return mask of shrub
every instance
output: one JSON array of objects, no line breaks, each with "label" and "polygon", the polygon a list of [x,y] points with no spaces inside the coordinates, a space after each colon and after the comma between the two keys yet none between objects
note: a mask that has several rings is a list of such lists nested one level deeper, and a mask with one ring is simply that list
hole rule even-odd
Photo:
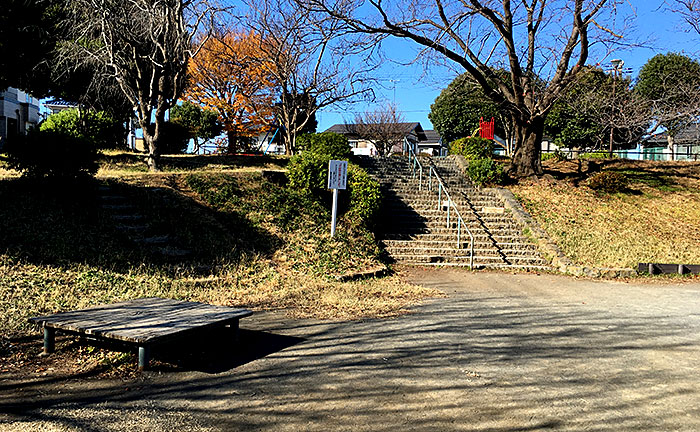
[{"label": "shrub", "polygon": [[494,145],[493,140],[490,140],[478,137],[472,137],[470,138],[461,138],[452,142],[449,146],[449,154],[461,155],[470,160],[489,158],[493,157]]},{"label": "shrub", "polygon": [[501,184],[505,178],[505,174],[503,169],[500,165],[489,158],[483,158],[470,161],[467,171],[468,174],[474,183],[480,186],[490,184]]},{"label": "shrub", "polygon": [[554,152],[550,153],[542,153],[541,155],[541,159],[542,161],[551,160],[553,159],[559,162],[566,161],[568,158],[566,154],[561,150],[557,148]]},{"label": "shrub", "polygon": [[[327,188],[328,166],[330,160],[345,160],[350,153],[350,149],[344,136],[332,133],[307,134],[302,141],[305,150],[291,158],[288,167],[289,188],[295,193],[301,194],[310,200],[321,203],[326,206],[330,204]],[[348,165],[348,193],[341,193],[339,199],[339,209],[347,209],[349,219],[366,225],[370,224],[379,206],[381,198],[379,184],[368,175],[364,170],[353,164]]]},{"label": "shrub", "polygon": [[330,132],[324,132],[322,133],[304,134],[297,138],[296,144],[300,153],[310,152],[326,156],[330,159],[346,159],[350,157],[352,153],[346,136]]},{"label": "shrub", "polygon": [[161,133],[158,148],[159,154],[181,154],[186,152],[187,150],[190,138],[190,132],[186,127],[181,124],[172,122],[165,122],[161,127]]},{"label": "shrub", "polygon": [[293,188],[317,196],[326,190],[328,164],[330,160],[345,160],[352,154],[346,137],[342,135],[328,132],[314,134],[306,134],[299,137],[297,142],[302,151],[291,158],[288,167],[289,186]]},{"label": "shrub", "polygon": [[624,174],[612,171],[604,171],[595,174],[588,179],[587,184],[588,187],[594,190],[601,191],[608,193],[615,193],[624,191],[628,186],[628,179]]},{"label": "shrub", "polygon": [[617,155],[613,154],[612,153],[612,157],[609,152],[593,152],[589,153],[585,153],[579,154],[578,158],[581,159],[608,159],[612,158],[613,159],[617,158]]},{"label": "shrub", "polygon": [[8,167],[20,171],[24,176],[38,178],[46,177],[57,178],[77,178],[91,176],[97,172],[98,167],[96,150],[93,144],[86,139],[54,131],[33,130],[26,136],[17,137],[7,142],[5,149],[8,161]]},{"label": "shrub", "polygon": [[97,148],[121,148],[125,147],[125,132],[124,125],[103,111],[68,109],[55,114],[50,115],[46,120],[41,123],[40,130],[46,132],[60,133],[66,135],[86,140],[91,143]]},{"label": "shrub", "polygon": [[365,170],[354,164],[350,164],[348,168],[348,185],[350,198],[348,215],[349,219],[358,221],[365,225],[371,225],[378,210],[381,202],[381,195],[379,183],[371,177]]},{"label": "shrub", "polygon": [[289,187],[304,193],[317,196],[326,190],[328,162],[333,158],[328,156],[312,152],[303,152],[292,157],[288,165],[288,169]]}]

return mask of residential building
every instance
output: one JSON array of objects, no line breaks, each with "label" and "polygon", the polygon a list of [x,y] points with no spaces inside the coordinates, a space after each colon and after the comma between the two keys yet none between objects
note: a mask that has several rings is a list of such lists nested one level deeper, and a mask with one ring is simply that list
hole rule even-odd
[{"label": "residential building", "polygon": [[448,150],[447,145],[444,144],[440,135],[436,130],[424,130],[425,140],[418,142],[418,153],[424,153],[435,156],[443,156],[447,155]]},{"label": "residential building", "polygon": [[[430,141],[419,122],[414,122],[410,123],[397,123],[397,129],[401,131],[402,138],[402,142],[393,146],[388,153],[402,153],[408,145],[416,152],[426,152],[430,153],[442,145],[441,139],[432,132]],[[335,124],[326,130],[326,132],[332,132],[344,135],[348,138],[353,154],[358,155],[377,155],[377,150],[373,143],[361,135],[358,130],[358,125],[354,124]]]},{"label": "residential building", "polygon": [[637,149],[641,154],[640,159],[651,160],[700,160],[700,124],[692,124],[679,131],[674,135],[670,146],[667,132],[663,132],[653,135]]},{"label": "residential building", "polygon": [[39,101],[27,93],[15,88],[10,87],[0,93],[0,149],[3,146],[5,141],[15,136],[26,134],[26,132],[36,126],[40,122],[39,109]]},{"label": "residential building", "polygon": [[62,111],[78,107],[78,105],[74,103],[61,100],[54,100],[44,102],[44,106],[50,111],[50,114],[56,114]]}]

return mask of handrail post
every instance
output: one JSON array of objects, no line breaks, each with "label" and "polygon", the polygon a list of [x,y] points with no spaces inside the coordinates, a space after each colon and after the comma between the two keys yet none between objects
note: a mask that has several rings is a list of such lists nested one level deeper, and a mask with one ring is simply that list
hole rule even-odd
[{"label": "handrail post", "polygon": [[463,248],[461,246],[461,224],[462,226],[461,220],[461,216],[458,220],[457,239],[457,248],[459,249]]},{"label": "handrail post", "polygon": [[451,200],[448,195],[447,217],[447,228],[450,228],[450,218]]},{"label": "handrail post", "polygon": [[422,165],[420,166],[419,167],[419,191],[422,191],[422,185],[423,173],[423,169]]},{"label": "handrail post", "polygon": [[439,183],[439,188],[438,186],[439,191],[438,196],[438,210],[441,210],[442,206],[442,202],[441,204],[442,198],[442,183]]},{"label": "handrail post", "polygon": [[470,236],[470,271],[474,270],[473,269],[474,249],[474,239],[473,235],[470,230],[469,232]]}]

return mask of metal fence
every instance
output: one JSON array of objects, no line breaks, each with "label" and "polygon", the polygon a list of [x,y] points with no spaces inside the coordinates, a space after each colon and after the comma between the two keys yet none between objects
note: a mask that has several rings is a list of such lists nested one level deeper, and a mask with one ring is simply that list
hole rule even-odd
[{"label": "metal fence", "polygon": [[[616,158],[632,160],[675,161],[700,161],[700,145],[679,145],[673,153],[666,147],[660,147],[638,148],[630,150],[614,150],[613,154]],[[592,158],[596,155],[606,155],[610,153],[606,151],[585,152],[566,149],[552,149],[546,150],[542,149],[542,154],[559,152],[564,154],[568,159],[581,158]]]}]

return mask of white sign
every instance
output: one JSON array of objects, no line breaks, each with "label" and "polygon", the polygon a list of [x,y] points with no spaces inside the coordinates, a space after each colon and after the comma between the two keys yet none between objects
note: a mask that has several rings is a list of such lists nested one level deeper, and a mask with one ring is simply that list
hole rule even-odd
[{"label": "white sign", "polygon": [[328,183],[328,189],[346,189],[347,177],[347,161],[333,160],[329,160]]}]

